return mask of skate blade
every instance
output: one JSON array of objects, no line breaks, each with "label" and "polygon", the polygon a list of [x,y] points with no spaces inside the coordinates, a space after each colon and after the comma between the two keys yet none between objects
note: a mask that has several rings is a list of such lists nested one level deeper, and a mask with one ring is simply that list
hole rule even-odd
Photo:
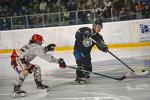
[{"label": "skate blade", "polygon": [[82,81],[80,82],[77,81],[73,82],[73,85],[85,85],[86,83],[86,81]]},{"label": "skate blade", "polygon": [[45,89],[39,89],[37,90],[41,93],[45,93],[51,90],[48,88]]},{"label": "skate blade", "polygon": [[13,98],[25,97],[26,95],[26,93],[13,93],[12,95],[12,99]]}]

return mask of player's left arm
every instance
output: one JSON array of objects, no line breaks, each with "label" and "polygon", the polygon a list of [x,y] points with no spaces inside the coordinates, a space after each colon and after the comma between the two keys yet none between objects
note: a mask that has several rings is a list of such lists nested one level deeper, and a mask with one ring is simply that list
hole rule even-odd
[{"label": "player's left arm", "polygon": [[60,58],[58,59],[51,55],[45,52],[44,48],[41,46],[39,46],[38,50],[37,48],[35,52],[36,54],[36,55],[45,60],[51,63],[55,63],[59,64],[59,67],[64,68],[66,67],[66,64],[63,58]]},{"label": "player's left arm", "polygon": [[96,35],[92,37],[95,43],[95,44],[98,48],[100,50],[104,52],[108,52],[108,47],[105,43],[103,38],[100,34],[96,34]]}]

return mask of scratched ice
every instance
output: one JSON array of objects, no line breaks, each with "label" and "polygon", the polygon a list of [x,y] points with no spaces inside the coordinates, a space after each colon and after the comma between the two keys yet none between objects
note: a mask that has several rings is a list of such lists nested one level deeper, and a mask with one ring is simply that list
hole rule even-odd
[{"label": "scratched ice", "polygon": [[[43,77],[43,82],[48,85],[50,86],[50,91],[46,93],[36,89],[36,87],[33,80],[33,76],[29,75],[23,84],[22,90],[23,89],[27,92],[27,96],[23,98],[17,98],[12,100],[150,100],[150,74],[148,74],[144,76],[138,76],[134,75],[129,78],[122,81],[118,81],[111,79],[99,76],[93,75],[92,76],[90,83],[86,85],[72,85],[72,83],[75,78],[75,70],[73,69],[68,68],[64,69],[59,69],[57,64],[51,64],[37,57],[32,63],[36,63],[41,66],[42,73]],[[96,72],[115,77],[119,77],[130,71],[130,70],[123,65],[117,60],[107,53],[103,53],[97,50],[93,50],[92,53],[93,71]],[[149,71],[150,63],[150,47],[139,47],[135,48],[113,49],[110,50],[120,58],[126,63],[133,68],[137,70],[141,68],[145,68]],[[13,84],[17,75],[10,65],[10,59],[7,57],[11,54],[0,54],[0,58],[4,59],[0,59],[0,99],[3,100],[11,100],[11,94],[13,90]],[[75,66],[75,63],[74,58],[72,54],[72,51],[67,51],[63,52],[55,52],[54,56],[59,57],[63,57],[67,63],[68,65]]]}]

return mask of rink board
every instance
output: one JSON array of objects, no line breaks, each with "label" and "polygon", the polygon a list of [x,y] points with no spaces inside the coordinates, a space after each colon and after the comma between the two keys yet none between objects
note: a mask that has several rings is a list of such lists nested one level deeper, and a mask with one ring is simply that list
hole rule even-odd
[{"label": "rink board", "polygon": [[[47,45],[51,43],[55,43],[57,45],[57,49],[55,50],[66,50],[72,48],[74,48],[73,47],[75,40],[75,34],[78,29],[82,27],[92,27],[92,24],[86,24],[84,25],[77,25],[69,26],[51,27],[42,28],[26,29],[16,30],[0,31],[0,48],[1,52],[4,50],[8,51],[14,49],[18,49],[24,45],[28,43],[31,38],[31,36],[35,33],[41,34],[44,38],[44,42],[43,46]],[[140,20],[124,21],[118,22],[114,22],[104,23],[104,25],[103,30],[99,33],[103,36],[106,43],[107,44],[111,46],[111,45],[118,46],[116,45],[128,46],[128,44],[134,44],[132,45],[142,44],[140,43],[144,44],[145,43],[149,45],[150,43],[150,19],[144,19]]]}]

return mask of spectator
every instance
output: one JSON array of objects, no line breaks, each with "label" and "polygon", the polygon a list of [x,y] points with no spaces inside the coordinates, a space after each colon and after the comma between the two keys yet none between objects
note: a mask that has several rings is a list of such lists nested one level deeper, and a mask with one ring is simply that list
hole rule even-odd
[{"label": "spectator", "polygon": [[141,14],[145,17],[143,18],[149,18],[150,16],[150,9],[149,5],[146,5],[144,9],[144,12]]},{"label": "spectator", "polygon": [[138,5],[135,5],[135,11],[136,19],[141,19],[143,17],[142,14],[142,13]]},{"label": "spectator", "polygon": [[87,14],[84,10],[84,12],[80,12],[79,14],[80,24],[87,24],[87,17],[88,19]]},{"label": "spectator", "polygon": [[[43,21],[42,16],[39,20],[39,18],[30,18],[29,16],[26,18],[29,18],[27,23],[32,26],[35,26],[35,24],[39,25],[43,25],[42,22],[46,23],[56,24],[56,22],[60,24],[59,20],[60,21],[62,21],[62,25],[73,24],[71,25],[77,24],[78,20],[76,19],[78,19],[82,22],[80,23],[79,21],[79,24],[84,23],[82,24],[91,23],[90,19],[94,17],[98,17],[101,18],[106,21],[107,20],[112,20],[110,19],[113,15],[114,20],[120,21],[119,20],[133,19],[138,18],[136,19],[143,18],[150,18],[150,0],[10,0],[2,0],[4,1],[0,3],[0,17],[16,16],[21,15],[38,14],[43,13],[57,13],[54,17],[53,14],[47,15],[48,14],[44,15],[44,17],[47,16],[47,17],[47,19],[44,19]],[[56,12],[61,12],[60,15],[65,12],[66,14],[67,12],[67,17],[65,16],[59,16],[62,18],[59,18],[58,13]],[[7,26],[7,21],[1,21],[1,30],[3,25],[6,26]],[[88,10],[86,13],[84,13],[79,11],[75,12],[69,12],[71,11],[75,11],[78,10]],[[93,13],[95,13],[96,14],[92,14],[88,12],[90,10],[88,9],[93,9]],[[48,16],[49,18],[51,15],[50,22],[48,18]],[[128,18],[126,17],[124,16],[128,16]],[[143,2],[138,2],[141,1]],[[53,20],[54,19],[55,19],[57,20]]]},{"label": "spectator", "polygon": [[119,13],[120,19],[121,20],[127,20],[128,18],[127,13],[125,9],[125,7],[122,7]]},{"label": "spectator", "polygon": [[69,0],[67,3],[67,11],[73,11],[77,10],[76,4],[75,0]]},{"label": "spectator", "polygon": [[96,18],[101,18],[102,19],[106,16],[105,12],[107,9],[105,5],[104,4],[103,2],[99,8],[96,8],[95,13],[96,11]]},{"label": "spectator", "polygon": [[119,16],[119,12],[115,9],[113,9],[113,20],[115,21],[119,21],[121,19],[117,16]]},{"label": "spectator", "polygon": [[123,1],[121,0],[116,0],[113,5],[114,9],[115,9],[119,12],[124,5],[123,6]]},{"label": "spectator", "polygon": [[88,9],[93,9],[92,6],[93,0],[88,0],[86,4],[87,4]]},{"label": "spectator", "polygon": [[87,0],[84,0],[80,3],[82,3],[82,10],[90,9],[89,8],[87,4]]},{"label": "spectator", "polygon": [[106,17],[109,18],[111,17],[111,13],[112,7],[113,4],[111,0],[104,0],[104,4],[106,8],[107,8],[105,12],[106,12]]},{"label": "spectator", "polygon": [[93,18],[91,13],[88,13],[87,16],[87,24],[93,23]]},{"label": "spectator", "polygon": [[41,12],[41,13],[45,13],[46,12],[47,2],[46,1],[42,1],[40,4],[39,8]]},{"label": "spectator", "polygon": [[1,20],[1,30],[10,30],[11,29],[11,25],[10,24],[6,18],[3,18],[2,22]]}]

